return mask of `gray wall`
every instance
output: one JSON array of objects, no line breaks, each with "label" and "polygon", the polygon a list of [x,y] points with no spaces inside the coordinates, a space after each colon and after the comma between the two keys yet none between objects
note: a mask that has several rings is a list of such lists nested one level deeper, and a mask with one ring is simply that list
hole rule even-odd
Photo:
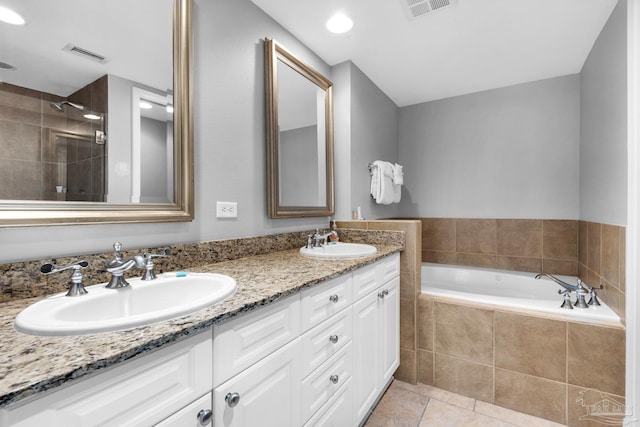
[{"label": "gray wall", "polygon": [[[330,76],[330,67],[248,0],[194,0],[194,8],[195,148],[195,172],[196,220],[189,223],[62,226],[0,229],[0,262],[6,262],[107,251],[114,241],[121,241],[126,248],[137,248],[176,243],[204,241],[236,237],[254,236],[328,226],[327,218],[269,220],[266,213],[266,163],[263,38],[269,35],[324,75]],[[238,219],[215,219],[215,204],[217,200],[238,202]]]},{"label": "gray wall", "polygon": [[587,59],[581,72],[581,122],[580,193],[581,219],[585,220],[626,226],[627,191],[627,5],[625,0],[620,0],[601,33]]},{"label": "gray wall", "polygon": [[[280,204],[284,206],[323,206],[327,197],[320,197],[319,184],[319,179],[318,126],[314,125],[280,132],[279,137],[279,174],[281,179],[280,184]],[[323,166],[326,164],[323,158]],[[322,194],[326,194],[323,190]]]},{"label": "gray wall", "polygon": [[376,160],[398,162],[398,106],[385,94],[352,62],[348,61],[333,67],[332,74],[337,93],[334,101],[335,117],[336,167],[337,219],[351,219],[351,212],[360,206],[364,217],[370,219],[394,217],[399,214],[399,204],[385,205],[377,205],[370,195],[370,177],[367,165]]},{"label": "gray wall", "polygon": [[400,108],[400,134],[399,139],[400,163],[405,165],[405,190],[402,203],[402,216],[478,218],[550,218],[579,219],[579,194],[580,80],[578,75],[570,75]]},{"label": "gray wall", "polygon": [[169,203],[173,201],[173,198],[169,199],[167,192],[167,181],[168,177],[167,162],[167,122],[152,119],[145,117],[141,117],[140,129],[141,149],[143,156],[143,160],[141,163],[141,202],[146,203]]}]

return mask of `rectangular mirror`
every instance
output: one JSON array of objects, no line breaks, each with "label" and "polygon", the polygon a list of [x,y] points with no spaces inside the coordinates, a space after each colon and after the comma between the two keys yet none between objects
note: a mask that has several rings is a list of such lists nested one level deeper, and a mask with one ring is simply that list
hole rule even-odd
[{"label": "rectangular mirror", "polygon": [[293,55],[274,40],[265,38],[265,70],[268,165],[268,211],[271,218],[330,216],[334,214],[333,139],[333,125],[332,82]]},{"label": "rectangular mirror", "polygon": [[3,4],[26,18],[26,26],[0,25],[0,180],[0,226],[18,226],[95,223],[191,221],[194,217],[193,152],[191,0],[111,0],[107,2],[99,0],[7,0]]}]

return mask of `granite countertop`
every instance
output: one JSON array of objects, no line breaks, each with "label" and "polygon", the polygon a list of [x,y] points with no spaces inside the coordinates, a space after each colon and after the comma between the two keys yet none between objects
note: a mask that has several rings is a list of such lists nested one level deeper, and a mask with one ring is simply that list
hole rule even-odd
[{"label": "granite countertop", "polygon": [[223,274],[233,277],[237,282],[237,290],[235,294],[221,303],[183,317],[129,330],[83,336],[51,337],[32,336],[17,332],[13,326],[14,317],[26,307],[42,298],[31,298],[0,304],[0,408],[92,373],[112,365],[152,351],[161,346],[205,330],[215,324],[313,285],[371,263],[403,249],[401,245],[376,244],[378,251],[374,256],[349,260],[317,260],[302,256],[297,249],[271,253],[206,265],[188,270],[195,272],[209,272]]}]

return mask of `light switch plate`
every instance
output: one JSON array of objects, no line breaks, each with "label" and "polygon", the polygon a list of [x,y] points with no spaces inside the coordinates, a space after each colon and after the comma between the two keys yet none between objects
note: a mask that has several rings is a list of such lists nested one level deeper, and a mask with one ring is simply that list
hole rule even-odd
[{"label": "light switch plate", "polygon": [[238,214],[237,213],[237,202],[227,202],[217,201],[216,206],[216,218],[237,218]]}]

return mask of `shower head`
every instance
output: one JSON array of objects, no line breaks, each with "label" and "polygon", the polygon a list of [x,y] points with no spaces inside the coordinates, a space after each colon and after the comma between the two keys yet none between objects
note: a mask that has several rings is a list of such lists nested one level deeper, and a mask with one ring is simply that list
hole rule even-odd
[{"label": "shower head", "polygon": [[64,112],[63,104],[64,105],[68,105],[80,111],[84,111],[86,108],[84,105],[70,102],[65,100],[65,101],[58,102],[54,102],[50,103],[51,108],[52,108],[58,112]]}]

